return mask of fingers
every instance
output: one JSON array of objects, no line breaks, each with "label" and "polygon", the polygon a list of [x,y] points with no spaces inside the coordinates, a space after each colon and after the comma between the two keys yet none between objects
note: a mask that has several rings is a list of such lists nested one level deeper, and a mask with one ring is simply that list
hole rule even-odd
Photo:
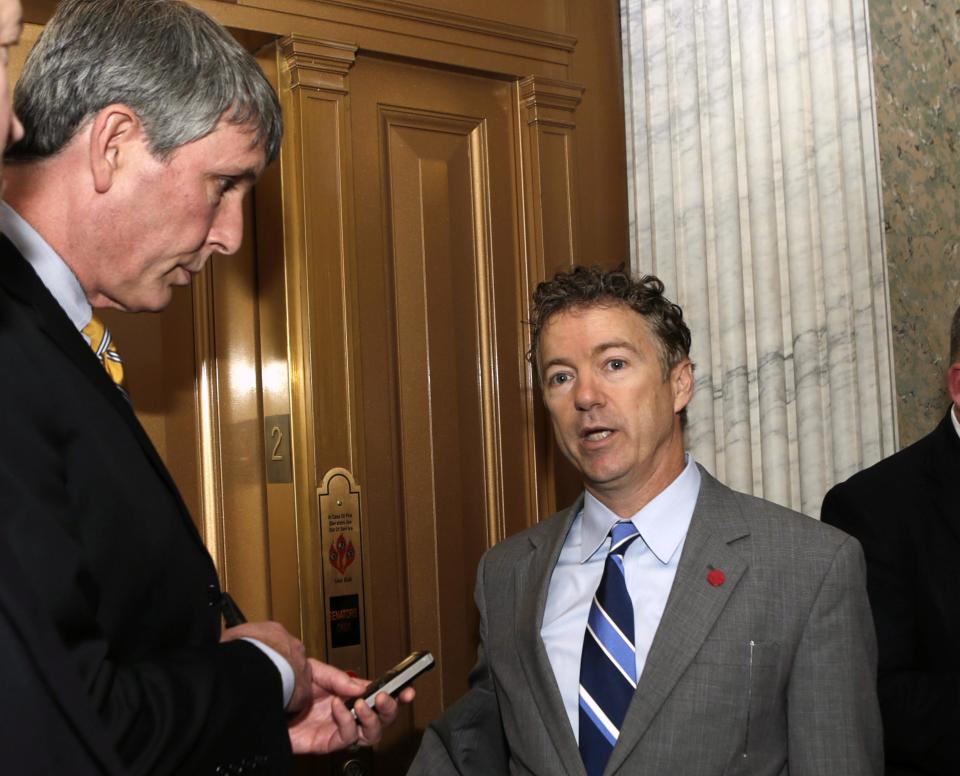
[{"label": "fingers", "polygon": [[[340,737],[344,743],[344,745],[348,745],[358,741],[361,736],[361,732],[358,723],[340,698],[333,698],[331,705],[331,715]],[[358,701],[357,705],[367,706],[362,701]]]},{"label": "fingers", "polygon": [[411,703],[415,696],[415,691],[411,686],[402,691],[397,700],[393,698],[388,694],[381,692],[375,697],[375,709],[371,709],[366,703],[361,700],[357,701],[354,707],[357,715],[357,722],[360,727],[359,739],[361,744],[373,746],[382,738],[383,729],[394,722],[398,714],[400,705]]},{"label": "fingers", "polygon": [[345,698],[361,696],[370,682],[353,677],[341,670],[313,658],[307,658],[311,669],[313,682],[316,688],[331,694]]},{"label": "fingers", "polygon": [[382,712],[380,706],[381,702],[392,704],[392,713],[390,717],[390,722],[396,714],[396,704],[390,696],[381,692],[376,698],[377,712],[370,708],[365,701],[359,700],[353,705],[357,718],[356,723],[359,727],[359,740],[361,744],[371,746],[377,743],[382,736],[383,726],[381,719]]},{"label": "fingers", "polygon": [[338,669],[311,658],[308,663],[313,674],[313,697],[307,708],[298,716],[291,718],[288,728],[294,752],[321,754],[337,750],[355,743],[366,746],[372,746],[380,741],[385,727],[395,721],[400,705],[410,703],[415,695],[413,688],[404,689],[397,701],[385,693],[378,694],[373,710],[361,699],[355,702],[356,719],[345,705],[343,698],[361,696],[369,682],[351,677]]}]

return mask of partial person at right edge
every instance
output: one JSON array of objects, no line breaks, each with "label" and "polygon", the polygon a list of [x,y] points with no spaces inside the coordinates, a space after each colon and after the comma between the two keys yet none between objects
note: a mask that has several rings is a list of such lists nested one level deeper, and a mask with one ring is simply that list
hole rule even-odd
[{"label": "partial person at right edge", "polygon": [[960,566],[960,306],[952,317],[947,385],[953,403],[937,427],[921,440],[835,486],[826,494],[821,511],[821,519],[859,538],[866,556],[868,592],[877,629],[879,654],[878,687],[884,728],[887,776],[952,775],[960,773],[960,604],[957,579]]}]

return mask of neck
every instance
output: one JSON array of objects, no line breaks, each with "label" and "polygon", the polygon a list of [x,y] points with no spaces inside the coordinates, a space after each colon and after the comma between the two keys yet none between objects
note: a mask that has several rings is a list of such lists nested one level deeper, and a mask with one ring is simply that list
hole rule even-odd
[{"label": "neck", "polygon": [[4,171],[6,185],[4,199],[52,248],[76,276],[89,300],[91,296],[88,279],[84,270],[83,255],[74,247],[85,244],[84,231],[93,220],[93,215],[88,209],[78,208],[74,190],[71,184],[73,173],[64,169],[64,160],[58,155],[51,159],[10,165]]},{"label": "neck", "polygon": [[646,472],[631,471],[617,482],[605,483],[585,483],[585,488],[609,509],[621,518],[629,519],[658,496],[677,479],[687,466],[681,439],[679,446],[675,446]]}]

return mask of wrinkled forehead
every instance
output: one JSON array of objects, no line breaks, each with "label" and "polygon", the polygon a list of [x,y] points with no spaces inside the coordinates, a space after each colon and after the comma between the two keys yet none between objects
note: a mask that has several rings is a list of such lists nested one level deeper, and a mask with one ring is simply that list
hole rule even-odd
[{"label": "wrinkled forehead", "polygon": [[644,315],[638,312],[625,302],[614,299],[602,299],[568,305],[552,313],[543,323],[541,330],[541,339],[551,326],[562,320],[570,321],[574,325],[587,327],[591,325],[589,320],[596,313],[611,313],[611,316],[604,316],[607,320],[614,319],[618,325],[634,330],[638,327],[648,336],[653,336],[652,328]]},{"label": "wrinkled forehead", "polygon": [[542,366],[546,348],[554,342],[556,329],[561,328],[567,331],[575,330],[589,340],[592,337],[602,341],[624,340],[632,342],[641,347],[650,346],[660,349],[660,344],[645,316],[626,304],[617,300],[599,300],[568,306],[554,312],[543,322],[538,340],[538,351],[536,355],[538,364]]}]

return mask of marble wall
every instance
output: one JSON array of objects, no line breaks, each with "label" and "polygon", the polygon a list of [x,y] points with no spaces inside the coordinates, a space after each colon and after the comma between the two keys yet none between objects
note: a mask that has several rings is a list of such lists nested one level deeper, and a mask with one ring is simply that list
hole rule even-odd
[{"label": "marble wall", "polygon": [[942,380],[948,356],[949,318],[960,302],[960,12],[956,0],[870,0],[869,6],[885,223],[886,252],[893,337],[897,406],[901,445],[906,445],[927,433],[939,421],[950,401]]},{"label": "marble wall", "polygon": [[659,275],[684,310],[693,333],[692,356],[697,365],[696,394],[690,408],[686,442],[697,459],[729,485],[816,515],[826,488],[892,452],[896,442],[886,270],[883,257],[877,144],[866,0],[621,0],[631,235],[634,269]]}]

